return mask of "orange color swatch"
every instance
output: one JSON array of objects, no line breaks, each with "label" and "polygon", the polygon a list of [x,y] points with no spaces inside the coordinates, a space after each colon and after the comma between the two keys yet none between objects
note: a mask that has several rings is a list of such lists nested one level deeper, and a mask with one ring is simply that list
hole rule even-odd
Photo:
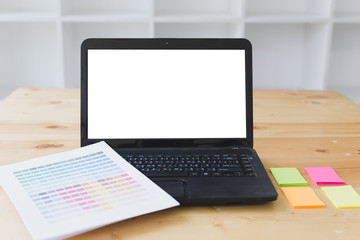
[{"label": "orange color swatch", "polygon": [[296,209],[303,208],[325,208],[325,204],[320,200],[313,190],[309,187],[282,187],[280,188],[283,193],[291,206]]}]

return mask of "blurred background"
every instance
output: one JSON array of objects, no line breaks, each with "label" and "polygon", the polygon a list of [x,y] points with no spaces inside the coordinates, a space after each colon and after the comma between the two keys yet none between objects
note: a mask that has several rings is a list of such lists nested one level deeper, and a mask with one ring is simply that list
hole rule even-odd
[{"label": "blurred background", "polygon": [[80,44],[84,39],[93,37],[136,38],[178,37],[201,38],[229,38],[246,37],[253,43],[254,89],[335,89],[360,104],[360,16],[360,0],[354,0],[100,0],[0,0],[0,100],[4,98],[17,87],[48,88],[80,88]]}]

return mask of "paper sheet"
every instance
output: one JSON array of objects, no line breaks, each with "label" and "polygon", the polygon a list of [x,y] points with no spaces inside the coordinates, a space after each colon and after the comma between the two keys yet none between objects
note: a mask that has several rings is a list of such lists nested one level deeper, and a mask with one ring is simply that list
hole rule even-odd
[{"label": "paper sheet", "polygon": [[347,185],[345,186],[338,186],[326,187],[322,187],[322,189],[325,193],[327,196],[336,207],[337,208],[360,208],[360,196],[354,189],[351,185]]},{"label": "paper sheet", "polygon": [[308,174],[313,181],[318,185],[327,184],[345,184],[345,183],[336,173],[332,167],[306,167],[305,169]]},{"label": "paper sheet", "polygon": [[115,222],[148,213],[180,205],[179,203],[120,156],[103,141],[89,146],[74,150],[9,165],[0,168],[0,183],[14,204],[30,233],[33,239],[62,239]]},{"label": "paper sheet", "polygon": [[305,179],[304,179],[300,173],[297,168],[270,168],[270,170],[275,179],[279,186],[307,186],[308,184]]},{"label": "paper sheet", "polygon": [[309,187],[280,187],[281,190],[285,196],[289,203],[293,208],[325,208],[325,204],[320,200],[313,190]]}]

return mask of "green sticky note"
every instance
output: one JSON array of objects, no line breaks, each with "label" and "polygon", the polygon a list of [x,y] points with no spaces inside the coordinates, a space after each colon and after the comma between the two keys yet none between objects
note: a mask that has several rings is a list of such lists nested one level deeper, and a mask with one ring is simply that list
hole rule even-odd
[{"label": "green sticky note", "polygon": [[270,170],[276,181],[279,186],[307,186],[308,184],[306,180],[304,179],[300,173],[297,168],[270,168]]},{"label": "green sticky note", "polygon": [[327,196],[336,207],[337,208],[360,208],[360,196],[354,189],[351,185],[347,185],[345,186],[344,186],[322,187],[322,189],[325,193]]}]

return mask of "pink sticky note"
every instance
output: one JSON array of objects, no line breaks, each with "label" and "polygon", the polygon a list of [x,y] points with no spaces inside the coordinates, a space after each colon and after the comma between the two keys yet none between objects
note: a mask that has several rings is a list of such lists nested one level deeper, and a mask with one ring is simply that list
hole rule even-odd
[{"label": "pink sticky note", "polygon": [[311,178],[317,185],[334,184],[345,184],[345,183],[336,173],[332,167],[309,167],[305,168],[306,171]]}]

